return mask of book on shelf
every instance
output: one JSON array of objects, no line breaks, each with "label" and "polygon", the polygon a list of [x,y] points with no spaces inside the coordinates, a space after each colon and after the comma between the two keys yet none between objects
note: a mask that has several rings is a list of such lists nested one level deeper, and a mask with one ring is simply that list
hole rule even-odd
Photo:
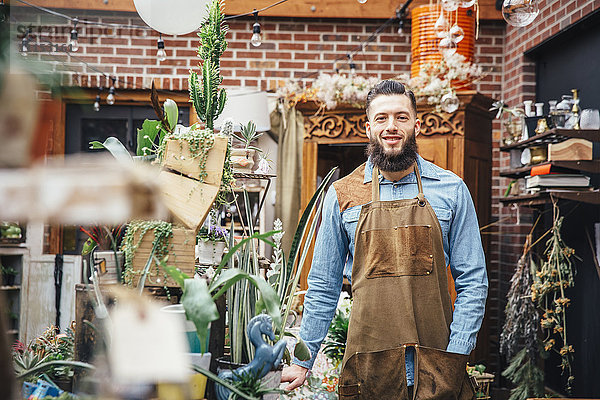
[{"label": "book on shelf", "polygon": [[526,176],[526,188],[547,187],[572,187],[585,188],[590,186],[590,177],[580,174],[547,174],[545,175]]},{"label": "book on shelf", "polygon": [[532,167],[530,173],[531,176],[544,175],[550,174],[554,175],[559,174],[565,174],[580,175],[578,170],[569,168],[556,166],[549,163],[547,164],[537,165]]}]

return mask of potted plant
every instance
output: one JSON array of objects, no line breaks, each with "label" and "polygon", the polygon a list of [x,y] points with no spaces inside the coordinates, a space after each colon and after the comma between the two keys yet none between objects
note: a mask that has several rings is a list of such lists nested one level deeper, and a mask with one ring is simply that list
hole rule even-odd
[{"label": "potted plant", "polygon": [[504,145],[508,145],[520,141],[522,138],[523,131],[525,124],[525,116],[524,112],[521,108],[513,107],[508,107],[506,103],[502,100],[500,100],[493,103],[489,111],[497,111],[495,118],[498,119],[502,119],[503,134],[503,138],[502,140]]},{"label": "potted plant", "polygon": [[254,165],[254,157],[255,153],[262,153],[261,149],[251,144],[264,134],[256,132],[256,126],[253,121],[249,121],[245,126],[241,124],[241,129],[239,134],[233,133],[232,136],[244,147],[238,148],[235,147],[231,149],[231,161],[235,171],[243,173],[251,173]]},{"label": "potted plant", "polygon": [[5,286],[13,286],[15,281],[16,276],[18,275],[18,271],[12,267],[8,266],[8,267],[0,265],[0,270],[2,274],[3,284]]},{"label": "potted plant", "polygon": [[91,260],[98,271],[98,275],[102,283],[107,284],[112,284],[122,282],[122,272],[124,264],[124,259],[123,252],[119,250],[120,245],[125,230],[123,225],[110,226],[100,225],[87,228],[80,226],[80,230],[88,236],[83,248],[82,255],[93,254],[93,259]]},{"label": "potted plant", "polygon": [[201,228],[197,236],[196,253],[196,259],[199,264],[204,265],[218,265],[220,262],[225,249],[228,237],[228,233],[227,229],[214,225],[209,225]]},{"label": "potted plant", "polygon": [[20,241],[19,239],[22,239],[22,231],[18,224],[4,221],[0,222],[0,241],[4,241],[12,243]]}]

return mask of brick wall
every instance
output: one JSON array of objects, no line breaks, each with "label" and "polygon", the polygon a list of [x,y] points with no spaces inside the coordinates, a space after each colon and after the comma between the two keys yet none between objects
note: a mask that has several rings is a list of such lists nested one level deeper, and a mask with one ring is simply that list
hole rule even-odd
[{"label": "brick wall", "polygon": [[[229,20],[228,49],[223,56],[221,65],[225,85],[231,87],[259,87],[263,90],[274,90],[281,80],[309,75],[313,79],[319,71],[334,72],[333,61],[353,50],[385,21],[379,20],[261,18],[263,45],[255,48],[249,43],[253,18]],[[148,87],[153,78],[160,88],[168,90],[186,90],[189,68],[197,68],[196,50],[199,41],[195,34],[163,37],[169,58],[161,63],[156,60],[156,32],[137,29],[115,29],[78,25],[80,48],[75,56],[108,74],[118,76],[120,81],[115,87]],[[359,73],[385,79],[410,70],[410,34],[398,34],[396,26],[390,26],[362,51],[353,57]],[[502,75],[501,70],[503,39],[503,23],[483,21],[476,51],[476,59],[491,73],[477,85],[480,92],[496,97],[500,95]],[[32,44],[37,41],[39,50],[48,50],[47,41],[62,45],[67,42],[71,27],[63,19],[22,9],[13,9],[13,15],[20,25],[34,24]],[[57,71],[70,71],[68,84],[84,87],[108,86],[110,82],[98,77],[98,73],[61,52],[46,52],[32,56],[53,62]],[[144,25],[136,14],[78,13],[79,18],[121,24]],[[345,59],[337,63],[340,70],[349,70]]]}]

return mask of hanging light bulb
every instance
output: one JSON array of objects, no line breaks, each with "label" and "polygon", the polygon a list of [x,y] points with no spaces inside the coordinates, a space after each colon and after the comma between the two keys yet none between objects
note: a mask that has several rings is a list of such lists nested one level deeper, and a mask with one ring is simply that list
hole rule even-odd
[{"label": "hanging light bulb", "polygon": [[440,105],[443,111],[447,113],[451,113],[455,112],[458,108],[460,103],[458,98],[453,91],[452,91],[442,96],[440,103]]},{"label": "hanging light bulb", "polygon": [[459,3],[457,0],[441,0],[441,5],[444,10],[450,12],[455,11],[457,8],[458,10]]},{"label": "hanging light bulb", "polygon": [[93,107],[94,111],[99,112],[100,110],[100,101],[101,99],[99,94],[97,94],[95,101],[93,105]]},{"label": "hanging light bulb", "polygon": [[364,4],[368,1],[366,0],[356,0],[359,2],[357,3]]},{"label": "hanging light bulb", "polygon": [[478,0],[464,0],[459,2],[459,7],[464,8],[469,8],[473,6],[477,1]]},{"label": "hanging light bulb", "polygon": [[162,34],[159,33],[159,38],[157,41],[157,49],[158,47],[157,54],[157,58],[159,62],[165,61],[167,57],[167,54],[165,50],[165,46],[164,42],[162,38]]},{"label": "hanging light bulb", "polygon": [[404,12],[399,9],[396,9],[396,17],[398,20],[398,28],[397,32],[398,34],[402,34],[403,32],[404,20],[403,22]]},{"label": "hanging light bulb", "polygon": [[434,31],[437,37],[440,38],[446,37],[450,28],[449,22],[448,21],[445,17],[443,11],[439,13],[441,14],[437,20],[434,25]]},{"label": "hanging light bulb", "polygon": [[109,105],[113,105],[115,102],[115,90],[114,86],[115,78],[111,78],[112,80],[112,84],[110,88],[109,89],[109,93],[106,99],[107,104]]},{"label": "hanging light bulb", "polygon": [[538,0],[504,0],[502,10],[503,16],[507,23],[516,27],[523,27],[532,23],[539,13],[539,4]]},{"label": "hanging light bulb", "polygon": [[457,44],[448,36],[443,38],[442,38],[439,43],[438,48],[440,52],[445,58],[450,56],[457,52]]},{"label": "hanging light bulb", "polygon": [[29,47],[29,43],[28,34],[26,34],[26,36],[22,39],[20,51],[22,56],[25,57],[29,56],[28,55]]},{"label": "hanging light bulb", "polygon": [[253,33],[251,39],[251,43],[254,47],[258,47],[262,44],[261,31],[260,25],[258,22],[258,13],[256,10],[254,13],[255,18],[255,22],[253,25]]},{"label": "hanging light bulb", "polygon": [[449,35],[451,39],[454,43],[458,43],[463,40],[464,36],[464,30],[459,26],[460,25],[454,24],[450,30]]},{"label": "hanging light bulb", "polygon": [[69,51],[73,52],[77,52],[79,47],[78,38],[78,32],[76,28],[78,22],[78,18],[73,19],[74,24],[73,28],[70,33],[70,40],[68,41],[68,45]]}]

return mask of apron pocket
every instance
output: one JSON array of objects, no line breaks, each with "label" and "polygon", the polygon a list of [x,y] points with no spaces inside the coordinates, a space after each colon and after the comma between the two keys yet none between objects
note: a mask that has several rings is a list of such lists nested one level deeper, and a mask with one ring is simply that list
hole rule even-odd
[{"label": "apron pocket", "polygon": [[468,400],[473,399],[474,392],[466,371],[467,355],[452,353],[437,349],[420,346],[416,346],[416,374],[415,378],[416,390],[415,399],[442,400]]},{"label": "apron pocket", "polygon": [[399,347],[386,350],[371,352],[359,352],[354,354],[345,362],[340,376],[338,392],[340,399],[393,400],[408,399],[406,383],[405,354],[405,347]]},{"label": "apron pocket", "polygon": [[433,258],[432,229],[431,225],[401,225],[392,228],[374,229],[361,231],[361,238],[364,242],[365,255],[366,277],[372,278],[429,275],[433,269]]}]

